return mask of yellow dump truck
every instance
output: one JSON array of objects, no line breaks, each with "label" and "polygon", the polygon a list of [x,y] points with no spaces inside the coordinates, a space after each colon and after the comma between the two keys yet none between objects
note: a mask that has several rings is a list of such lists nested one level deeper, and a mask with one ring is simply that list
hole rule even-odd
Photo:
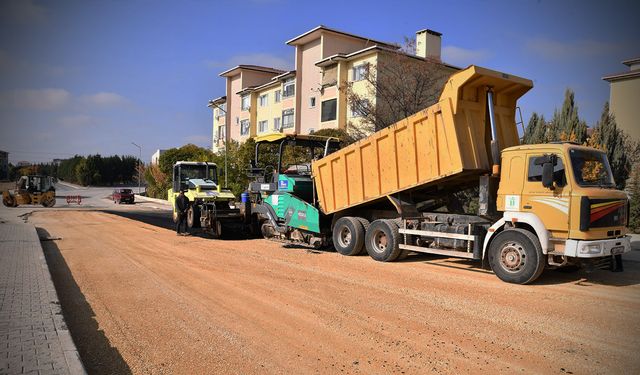
[{"label": "yellow dump truck", "polygon": [[[324,157],[311,163],[312,198],[296,197],[295,189],[287,183],[266,191],[253,191],[252,206],[270,233],[279,239],[331,240],[336,250],[343,255],[357,255],[365,250],[377,261],[395,261],[414,251],[486,261],[498,277],[507,282],[525,284],[534,281],[546,267],[583,266],[591,268],[621,269],[621,254],[630,251],[630,238],[626,236],[629,207],[627,195],[616,189],[606,154],[601,151],[571,143],[520,145],[515,119],[517,100],[534,86],[530,80],[476,66],[472,66],[451,76],[444,88],[438,103],[331,154],[326,146]],[[479,207],[475,213],[464,212],[460,203],[460,195],[475,191]]]}]

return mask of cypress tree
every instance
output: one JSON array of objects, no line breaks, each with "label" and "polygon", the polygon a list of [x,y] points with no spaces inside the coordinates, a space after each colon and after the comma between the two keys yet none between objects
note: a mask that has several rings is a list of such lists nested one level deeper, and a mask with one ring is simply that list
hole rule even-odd
[{"label": "cypress tree", "polygon": [[528,124],[524,134],[523,143],[528,144],[534,144],[543,143],[547,141],[545,135],[547,131],[547,125],[543,115],[538,115],[535,111],[531,117]]},{"label": "cypress tree", "polygon": [[572,140],[581,144],[586,141],[587,131],[587,126],[584,121],[580,121],[578,114],[578,109],[575,103],[575,96],[573,91],[567,88],[562,107],[560,110],[555,109],[552,121],[553,126],[548,137],[549,140]]},{"label": "cypress tree", "polygon": [[537,130],[538,121],[539,115],[535,112],[533,112],[531,116],[523,137],[523,143],[528,144],[533,144],[533,135],[535,134]]},{"label": "cypress tree", "polygon": [[612,171],[618,189],[624,189],[627,178],[628,179],[631,166],[630,160],[627,153],[627,137],[622,130],[618,129],[614,115],[610,113],[608,101],[604,106],[603,111],[594,131],[590,144],[595,147],[602,149],[606,152]]}]

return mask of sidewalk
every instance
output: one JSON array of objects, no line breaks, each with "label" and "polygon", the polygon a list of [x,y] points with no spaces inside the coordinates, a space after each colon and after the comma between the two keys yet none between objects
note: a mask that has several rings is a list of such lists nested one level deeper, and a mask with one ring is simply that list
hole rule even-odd
[{"label": "sidewalk", "polygon": [[0,374],[86,374],[78,353],[66,326],[58,299],[36,230],[33,225],[2,223],[0,227]]}]

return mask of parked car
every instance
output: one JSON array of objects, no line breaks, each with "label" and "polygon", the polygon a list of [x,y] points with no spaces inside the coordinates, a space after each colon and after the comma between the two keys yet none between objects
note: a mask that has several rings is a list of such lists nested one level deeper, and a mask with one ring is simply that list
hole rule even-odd
[{"label": "parked car", "polygon": [[119,204],[124,203],[128,203],[133,204],[134,202],[134,194],[132,190],[133,189],[129,189],[119,188],[118,189],[114,189],[112,196],[113,202]]}]

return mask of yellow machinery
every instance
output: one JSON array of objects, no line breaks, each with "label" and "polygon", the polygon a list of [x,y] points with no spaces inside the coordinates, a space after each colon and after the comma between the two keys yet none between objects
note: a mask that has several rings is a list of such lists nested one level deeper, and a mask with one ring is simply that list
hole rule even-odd
[{"label": "yellow machinery", "polygon": [[38,205],[40,204],[45,207],[52,207],[56,204],[54,181],[54,177],[35,175],[23,176],[17,181],[15,190],[13,193],[7,190],[2,192],[2,196],[3,204],[8,207],[15,207],[27,204]]}]

